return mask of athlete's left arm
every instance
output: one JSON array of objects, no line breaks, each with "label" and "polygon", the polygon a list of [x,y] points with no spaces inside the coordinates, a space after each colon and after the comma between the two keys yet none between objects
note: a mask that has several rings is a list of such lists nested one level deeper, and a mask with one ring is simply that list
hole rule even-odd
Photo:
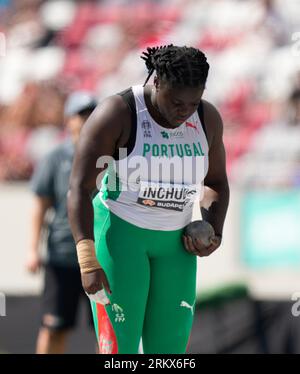
[{"label": "athlete's left arm", "polygon": [[207,174],[204,181],[205,190],[203,199],[200,203],[202,218],[210,223],[214,227],[216,235],[222,236],[223,228],[229,202],[229,188],[226,170],[226,160],[225,149],[223,141],[223,121],[217,109],[212,105],[206,102],[205,106],[206,110],[205,112],[209,144],[209,166]]},{"label": "athlete's left arm", "polygon": [[226,170],[226,163],[225,150],[223,142],[223,121],[217,109],[211,104],[205,101],[204,104],[204,116],[206,125],[209,148],[209,165],[208,172],[204,181],[204,196],[200,203],[200,206],[203,220],[207,221],[213,226],[216,235],[212,243],[209,247],[205,247],[200,240],[196,240],[196,243],[192,242],[191,238],[187,237],[184,239],[186,249],[195,254],[202,256],[208,256],[218,248],[221,244],[223,228],[229,202],[229,188]]}]

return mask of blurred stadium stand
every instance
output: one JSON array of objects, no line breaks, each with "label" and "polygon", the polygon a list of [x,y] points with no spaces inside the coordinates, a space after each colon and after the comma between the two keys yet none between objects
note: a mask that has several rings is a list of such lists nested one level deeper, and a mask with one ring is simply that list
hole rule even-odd
[{"label": "blurred stadium stand", "polygon": [[[146,46],[164,44],[194,45],[204,50],[211,66],[205,97],[217,106],[224,120],[224,137],[231,190],[231,202],[225,226],[223,245],[217,253],[206,259],[199,260],[198,282],[199,302],[190,347],[191,352],[280,353],[299,352],[299,319],[291,315],[291,295],[300,290],[300,242],[299,238],[300,206],[300,94],[300,49],[297,34],[300,30],[300,5],[298,0],[106,0],[99,1],[43,0],[0,0],[0,32],[6,39],[0,38],[0,182],[0,219],[3,239],[0,258],[0,291],[6,293],[12,316],[0,317],[0,351],[19,352],[33,352],[33,335],[38,323],[37,306],[42,277],[32,278],[23,271],[28,234],[28,220],[30,197],[27,183],[36,164],[42,157],[66,136],[63,124],[63,106],[67,94],[79,88],[93,90],[100,101],[107,96],[134,84],[142,83],[146,76],[145,66],[139,56]],[[203,292],[217,289],[221,286],[243,284],[246,292],[235,301],[231,298],[221,305],[207,303],[205,308],[200,309]],[[15,347],[9,335],[17,335],[13,321],[24,308],[24,320],[33,322],[32,329],[26,329],[28,322],[19,328],[19,341]],[[74,340],[70,351],[79,353],[80,349]],[[212,300],[218,300],[223,288],[217,295],[212,292]],[[87,332],[86,339],[93,339]]]},{"label": "blurred stadium stand", "polygon": [[[79,88],[93,90],[100,100],[130,85],[142,82],[145,76],[145,68],[139,57],[145,46],[172,43],[194,45],[203,49],[209,57],[211,68],[205,96],[217,105],[224,117],[228,168],[234,179],[240,179],[240,169],[244,166],[235,167],[236,161],[252,155],[256,149],[256,136],[266,125],[286,121],[286,103],[290,95],[300,84],[300,66],[296,40],[292,39],[300,22],[299,2],[292,0],[238,0],[112,1],[56,1],[28,0],[20,2],[6,0],[0,4],[0,30],[6,39],[5,58],[0,59],[0,161],[1,169],[0,180],[11,180],[28,179],[37,160],[64,136],[62,122],[62,105],[67,93]],[[32,151],[48,134],[51,138],[44,150]],[[264,142],[260,140],[258,148],[265,148]],[[245,176],[245,183],[250,183],[250,176]]]}]

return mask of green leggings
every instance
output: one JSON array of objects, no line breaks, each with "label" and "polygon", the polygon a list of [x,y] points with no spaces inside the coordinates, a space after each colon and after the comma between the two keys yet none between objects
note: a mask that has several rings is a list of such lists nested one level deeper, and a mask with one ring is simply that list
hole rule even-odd
[{"label": "green leggings", "polygon": [[112,293],[109,297],[111,303],[105,307],[92,301],[92,308],[97,338],[99,343],[100,353],[138,353],[140,340],[142,338],[143,352],[149,354],[185,353],[190,335],[193,320],[196,290],[196,256],[189,254],[184,248],[182,242],[182,230],[168,231],[157,231],[140,228],[125,221],[109,211],[101,202],[97,195],[94,200],[94,227],[96,251],[97,258],[106,273]]}]

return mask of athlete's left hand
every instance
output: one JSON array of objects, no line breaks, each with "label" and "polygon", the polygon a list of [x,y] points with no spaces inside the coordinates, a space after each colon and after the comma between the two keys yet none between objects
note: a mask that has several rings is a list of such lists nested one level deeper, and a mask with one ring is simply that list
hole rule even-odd
[{"label": "athlete's left hand", "polygon": [[204,245],[202,241],[199,239],[195,238],[194,240],[189,236],[187,236],[183,235],[183,241],[185,248],[188,252],[198,256],[200,257],[204,257],[208,256],[216,250],[221,244],[221,240],[222,240],[220,236],[216,235],[211,239],[211,243],[208,247]]}]

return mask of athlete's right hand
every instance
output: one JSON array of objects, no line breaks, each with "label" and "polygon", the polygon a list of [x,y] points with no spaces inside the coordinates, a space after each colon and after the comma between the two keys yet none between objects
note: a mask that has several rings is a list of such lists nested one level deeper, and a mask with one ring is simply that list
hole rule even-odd
[{"label": "athlete's right hand", "polygon": [[33,274],[37,273],[40,269],[42,264],[41,258],[38,252],[31,250],[28,254],[25,265],[28,272],[29,272]]},{"label": "athlete's right hand", "polygon": [[111,294],[110,286],[105,273],[103,269],[98,269],[91,272],[85,273],[81,273],[82,286],[87,295],[91,300],[105,305],[110,303],[104,291],[104,288],[108,294]]}]

